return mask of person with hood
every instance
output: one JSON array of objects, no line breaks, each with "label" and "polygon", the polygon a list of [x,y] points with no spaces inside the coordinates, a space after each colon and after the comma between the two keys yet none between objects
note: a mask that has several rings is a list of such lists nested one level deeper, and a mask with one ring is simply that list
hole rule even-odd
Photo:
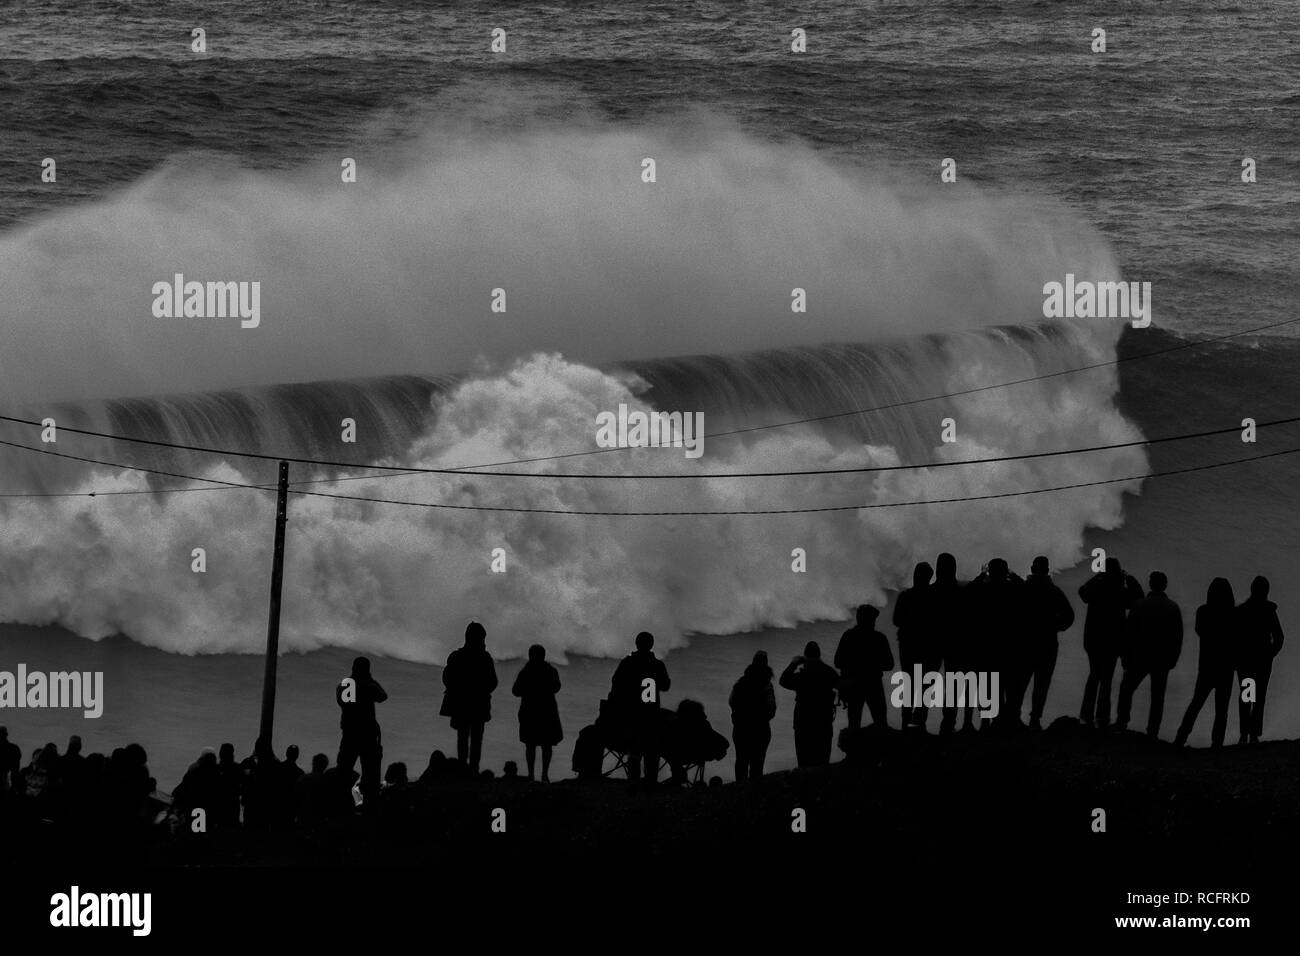
[{"label": "person with hood", "polygon": [[[374,706],[387,700],[387,693],[371,675],[370,661],[365,657],[356,657],[353,663],[350,676],[339,683],[336,689],[336,701],[341,709],[340,726],[342,732],[336,766],[341,773],[350,778],[359,757],[361,764],[360,790],[363,797],[368,799],[379,794],[382,757],[381,732]],[[265,753],[259,756],[261,762],[269,765],[274,758],[267,747]]]},{"label": "person with hood", "polygon": [[1126,629],[1128,612],[1144,596],[1140,585],[1133,576],[1124,572],[1117,558],[1107,557],[1104,570],[1079,587],[1079,595],[1088,607],[1084,628],[1084,648],[1090,664],[1080,714],[1081,724],[1095,727],[1107,729],[1110,718],[1110,694],[1115,669]]},{"label": "person with hood", "polygon": [[[933,615],[932,621],[945,672],[949,674],[974,670],[971,642],[965,634],[967,607],[966,585],[958,581],[956,559],[952,554],[945,552],[938,556],[935,566],[935,578],[929,593]],[[963,713],[963,727],[967,730],[974,730],[974,701],[962,707],[945,706],[940,728],[941,734],[948,734],[956,729],[959,710]]]},{"label": "person with hood", "polygon": [[888,727],[886,703],[881,674],[893,668],[894,660],[887,637],[875,628],[879,613],[877,608],[865,604],[858,607],[856,614],[857,625],[844,632],[837,647],[834,659],[834,668],[839,671],[839,695],[847,710],[849,727],[854,730],[860,727],[864,702],[871,713],[873,726]]},{"label": "person with hood", "polygon": [[[984,570],[969,586],[967,594],[974,671],[999,674],[998,722],[1021,726],[1016,696],[1019,688],[1019,701],[1023,701],[1024,676],[1027,670],[1025,655],[1023,590],[1025,581],[1012,571],[1004,558],[991,558]],[[981,717],[981,729],[987,726],[987,718]]]},{"label": "person with hood", "polygon": [[1152,738],[1158,737],[1162,717],[1168,675],[1180,657],[1184,632],[1183,618],[1179,606],[1166,595],[1167,577],[1162,571],[1152,571],[1149,577],[1149,594],[1134,604],[1129,614],[1125,646],[1122,653],[1123,671],[1117,709],[1116,730],[1126,730],[1129,720],[1133,694],[1142,681],[1149,675],[1151,680],[1151,700],[1146,732]]},{"label": "person with hood", "polygon": [[830,760],[836,705],[836,692],[839,676],[835,670],[821,660],[820,646],[814,641],[808,641],[803,655],[795,657],[782,674],[779,681],[782,687],[796,692],[796,700],[793,717],[797,762],[799,767],[826,765]]},{"label": "person with hood", "polygon": [[766,753],[771,741],[771,723],[776,711],[776,701],[772,682],[774,675],[769,665],[766,651],[756,651],[751,663],[734,685],[729,697],[729,704],[732,714],[736,780],[758,779],[762,776]]},{"label": "person with hood", "polygon": [[[897,599],[892,619],[897,635],[900,668],[912,678],[916,665],[920,665],[922,673],[938,672],[942,665],[942,657],[934,627],[934,611],[931,595],[931,582],[934,572],[928,562],[920,562],[914,567],[912,587],[901,592]],[[914,708],[906,704],[902,709],[902,726],[904,730],[913,727],[923,730],[929,713],[925,707]],[[837,652],[836,665],[843,673]],[[850,726],[856,726],[851,719]]]},{"label": "person with hood", "polygon": [[1046,556],[1038,556],[1032,562],[1029,576],[1022,591],[1024,614],[1023,647],[1019,650],[1024,667],[1013,693],[1009,698],[1009,715],[1018,721],[1024,695],[1031,680],[1033,684],[1030,718],[1030,729],[1041,729],[1042,715],[1059,653],[1059,634],[1072,626],[1076,614],[1065,592],[1052,581],[1049,562]]},{"label": "person with hood", "polygon": [[[1238,692],[1241,697],[1239,713],[1241,743],[1257,743],[1262,733],[1265,699],[1274,658],[1283,646],[1284,637],[1277,612],[1277,605],[1268,599],[1270,587],[1268,579],[1258,575],[1252,582],[1250,596],[1237,607],[1240,644],[1238,671]],[[1241,682],[1247,679],[1254,679],[1254,701],[1247,701]]]},{"label": "person with hood", "polygon": [[1225,736],[1231,695],[1235,659],[1233,641],[1238,619],[1231,585],[1225,578],[1217,577],[1209,585],[1206,602],[1196,611],[1195,628],[1200,640],[1197,676],[1192,697],[1175,737],[1175,746],[1184,746],[1200,711],[1212,691],[1215,696],[1215,715],[1211,733],[1212,747],[1221,747]]},{"label": "person with hood", "polygon": [[553,747],[564,738],[556,700],[561,684],[557,669],[545,660],[545,647],[534,643],[529,649],[527,662],[517,676],[512,687],[512,694],[521,699],[518,715],[521,742],[526,746],[527,777],[530,781],[535,779],[536,750],[541,749],[542,759],[541,782],[548,783]]},{"label": "person with hood", "polygon": [[654,637],[648,632],[640,632],[635,639],[635,651],[623,659],[616,668],[612,680],[610,699],[627,738],[628,747],[627,760],[628,776],[634,785],[641,779],[643,766],[645,786],[653,787],[657,784],[659,759],[662,741],[662,728],[660,705],[662,695],[670,689],[671,683],[666,667],[653,653]]},{"label": "person with hood", "polygon": [[493,660],[485,647],[486,630],[479,622],[470,622],[466,629],[463,646],[451,652],[443,671],[444,696],[439,715],[449,717],[452,728],[457,731],[457,759],[477,775],[479,768],[484,727],[491,717],[491,695],[499,684]]}]

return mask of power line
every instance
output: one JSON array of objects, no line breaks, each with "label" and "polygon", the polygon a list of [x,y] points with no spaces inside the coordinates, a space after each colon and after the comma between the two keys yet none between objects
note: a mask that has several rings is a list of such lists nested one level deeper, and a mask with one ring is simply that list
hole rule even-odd
[{"label": "power line", "polygon": [[[969,502],[1047,493],[1190,473],[1258,461],[1300,452],[1300,447],[1245,458],[1140,475],[1009,492],[949,498],[810,508],[719,511],[583,511],[476,505],[459,505],[431,502],[420,502],[290,489],[296,495],[381,504],[452,510],[588,516],[732,516],[819,513]],[[239,489],[268,491],[270,486],[246,484],[160,471],[139,466],[120,465],[0,440],[3,445],[90,463],[197,481],[210,482],[224,487],[208,488],[171,489],[171,493]],[[141,491],[16,494],[7,494],[0,497],[91,497],[132,494],[155,494],[161,492]]]},{"label": "power line", "polygon": [[[788,477],[873,473],[1019,461],[1120,449],[1210,437],[1237,432],[1241,426],[1233,425],[1224,428],[1110,444],[974,459],[964,459],[893,465],[759,472],[734,472],[691,474],[528,474],[520,477],[581,479],[590,478],[631,479]],[[230,482],[73,455],[0,439],[2,445],[90,464],[120,469],[134,470],[156,475],[210,483],[238,489],[259,488],[267,491],[271,486]],[[3,493],[0,497],[77,497],[89,494],[142,494],[219,490],[215,488],[140,490],[94,493]],[[364,480],[381,476],[351,476],[297,482],[291,484],[300,485],[349,480]],[[1300,422],[1300,415],[1255,424],[1257,429]],[[440,475],[449,473],[442,470],[432,470]],[[512,473],[480,473],[499,475]]]},{"label": "power line", "polygon": [[147,494],[155,494],[228,490],[275,490],[275,485],[258,485],[233,482],[107,461],[74,455],[0,439],[1,445],[79,462],[185,480],[209,482],[218,487],[126,490],[118,491],[0,493],[0,498],[49,498],[94,497]]},{"label": "power line", "polygon": [[[1216,436],[1241,431],[1242,425],[1233,425],[1223,428],[1186,434],[1139,439],[1126,442],[975,459],[944,460],[894,465],[756,472],[664,473],[621,473],[617,474],[474,472],[485,476],[502,477],[506,476],[569,479],[693,479],[787,477],[886,472],[921,469],[929,469],[978,464],[1001,463],[1120,449]],[[1256,424],[1256,429],[1300,422],[1300,415]],[[414,470],[406,474],[422,473]],[[337,479],[322,479],[318,481],[331,481]]]},{"label": "power line", "polygon": [[[226,457],[239,457],[336,468],[373,470],[409,474],[478,474],[495,477],[624,477],[612,475],[576,475],[509,472],[485,472],[480,469],[553,460],[627,450],[623,447],[594,449],[557,455],[440,469],[404,466],[351,463],[190,445],[82,429],[64,425],[58,427],[75,434]],[[1039,375],[937,395],[866,408],[707,434],[701,438],[718,438],[899,408],[947,398],[957,397],[1116,365],[1131,361],[1163,355],[1250,334],[1256,334],[1299,322],[1299,317],[1258,327],[1205,338],[1143,353]],[[0,421],[41,427],[43,423],[0,414]],[[734,477],[738,475],[675,476],[647,475],[626,477]],[[320,479],[319,482],[357,479]]]},{"label": "power line", "polygon": [[326,493],[290,490],[292,494],[376,503],[456,510],[591,516],[730,516],[796,514],[848,511],[968,502],[1046,493],[1190,473],[1252,462],[1300,452],[1299,447],[1245,458],[1140,475],[1001,493],[960,497],[810,508],[721,511],[576,511],[556,509],[539,509],[498,506],[478,506],[417,502]]}]

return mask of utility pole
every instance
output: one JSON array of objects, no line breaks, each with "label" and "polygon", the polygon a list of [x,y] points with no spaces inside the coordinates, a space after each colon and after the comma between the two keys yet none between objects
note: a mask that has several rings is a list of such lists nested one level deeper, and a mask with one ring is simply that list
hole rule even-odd
[{"label": "utility pole", "polygon": [[278,642],[283,571],[285,528],[287,519],[288,461],[280,461],[279,466],[278,491],[269,613],[260,727],[259,735],[264,747],[270,750],[272,741],[277,676]]}]

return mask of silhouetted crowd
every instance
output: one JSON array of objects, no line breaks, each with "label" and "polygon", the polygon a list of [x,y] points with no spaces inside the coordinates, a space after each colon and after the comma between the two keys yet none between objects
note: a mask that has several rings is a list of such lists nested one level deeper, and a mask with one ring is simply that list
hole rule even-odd
[{"label": "silhouetted crowd", "polygon": [[[495,776],[480,768],[483,734],[498,681],[483,625],[473,621],[443,670],[444,695],[440,711],[457,734],[456,756],[434,751],[415,785],[401,762],[390,764],[381,781],[382,736],[375,706],[389,699],[364,657],[355,658],[350,675],[334,688],[342,735],[335,763],[318,753],[304,771],[295,745],[280,760],[261,739],[241,762],[231,743],[203,750],[168,800],[149,775],[145,751],[137,743],[104,755],[82,755],[80,737],[72,737],[63,755],[52,742],[32,754],[29,763],[0,727],[0,798],[35,818],[95,820],[105,824],[136,825],[167,820],[180,830],[269,829],[281,829],[348,814],[420,785]],[[995,557],[968,583],[958,580],[956,558],[944,552],[933,567],[922,561],[893,607],[899,665],[906,674],[998,673],[996,717],[977,715],[975,700],[944,701],[940,734],[992,729],[1039,730],[1059,651],[1059,635],[1075,622],[1072,600],[1052,581],[1047,558],[1037,557],[1023,578]],[[1077,592],[1087,610],[1082,641],[1089,665],[1078,722],[1099,730],[1128,728],[1135,690],[1150,679],[1147,735],[1159,736],[1168,676],[1181,657],[1184,634],[1183,612],[1167,594],[1167,575],[1152,570],[1146,589],[1112,557]],[[702,704],[686,699],[671,711],[660,700],[672,685],[666,666],[653,652],[654,637],[642,631],[632,652],[618,664],[595,722],[579,731],[572,766],[580,779],[600,778],[611,762],[638,787],[654,787],[665,764],[673,784],[703,783],[705,765],[728,754],[728,739],[711,727]],[[1259,741],[1273,660],[1283,645],[1283,633],[1266,578],[1256,577],[1239,605],[1226,578],[1214,578],[1193,622],[1200,649],[1194,692],[1174,738],[1184,746],[1206,701],[1214,695],[1213,746],[1223,745],[1234,692],[1239,704],[1239,740],[1243,744]],[[814,640],[785,667],[776,683],[794,693],[793,730],[798,765],[804,767],[829,764],[837,709],[845,708],[850,730],[861,729],[864,709],[876,729],[888,727],[886,676],[896,665],[889,639],[878,628],[879,609],[862,604],[828,664]],[[548,780],[554,749],[564,738],[557,703],[561,679],[542,646],[534,644],[513,684],[528,779]],[[777,709],[773,670],[760,650],[735,683],[729,696],[736,780],[761,778]],[[900,712],[903,731],[924,734],[931,709],[909,698]],[[1121,668],[1115,723],[1111,724],[1111,693],[1117,667]],[[509,761],[502,776],[522,781],[516,762]],[[1028,724],[1021,718],[1031,686]]]}]

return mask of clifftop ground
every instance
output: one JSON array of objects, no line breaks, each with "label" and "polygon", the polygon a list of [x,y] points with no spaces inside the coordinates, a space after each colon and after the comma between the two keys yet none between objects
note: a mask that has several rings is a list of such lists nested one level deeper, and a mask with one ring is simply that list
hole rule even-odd
[{"label": "clifftop ground", "polygon": [[[90,852],[90,843],[34,832],[8,835],[8,844],[43,862],[45,877],[129,866],[143,884],[218,895],[243,886],[253,907],[338,893],[382,907],[417,899],[533,902],[548,912],[649,890],[658,897],[670,886],[692,899],[721,902],[728,895],[760,907],[805,905],[830,914],[868,902],[879,918],[915,920],[934,912],[1009,925],[1036,923],[1099,929],[1119,915],[1169,914],[1129,903],[1127,893],[1231,891],[1252,893],[1249,906],[1187,907],[1182,912],[1239,915],[1285,905],[1300,824],[1300,741],[1271,741],[1248,747],[1179,750],[1141,735],[1087,732],[1064,721],[1041,733],[959,735],[954,738],[866,732],[849,741],[844,759],[824,768],[772,773],[760,781],[709,789],[632,792],[623,778],[544,785],[500,780],[414,787],[372,812],[298,833],[191,836],[140,847]],[[495,808],[505,809],[506,833],[491,832]],[[795,809],[806,812],[806,833],[791,832]],[[1094,831],[1095,810],[1105,810],[1105,832]],[[591,903],[607,917],[610,903]]]}]

